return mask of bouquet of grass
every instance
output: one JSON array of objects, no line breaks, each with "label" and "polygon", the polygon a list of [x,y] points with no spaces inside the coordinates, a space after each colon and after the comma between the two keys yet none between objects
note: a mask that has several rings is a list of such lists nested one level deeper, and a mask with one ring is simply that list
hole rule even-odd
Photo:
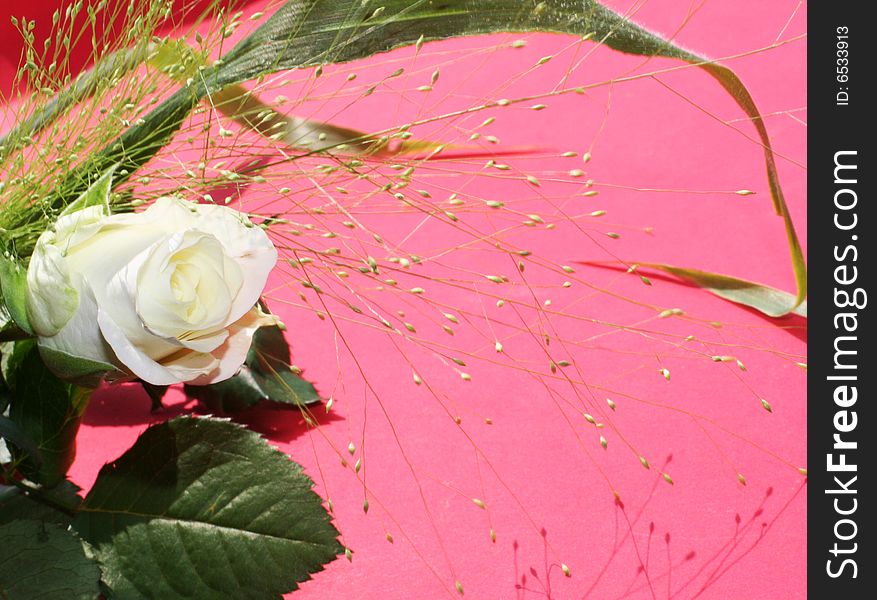
[{"label": "bouquet of grass", "polygon": [[[674,45],[593,0],[418,0],[285,0],[246,14],[234,1],[192,2],[181,8],[162,0],[119,2],[77,0],[56,11],[45,46],[35,47],[34,22],[13,20],[25,43],[13,124],[0,139],[0,347],[2,366],[0,393],[0,592],[7,598],[277,598],[342,554],[352,555],[339,541],[330,511],[301,467],[232,418],[183,415],[149,427],[126,453],[104,467],[90,491],[80,490],[67,479],[82,417],[94,389],[139,383],[159,410],[169,386],[179,385],[213,415],[231,415],[264,401],[293,407],[312,425],[316,406],[333,407],[292,363],[284,332],[297,328],[272,314],[266,294],[273,278],[293,272],[305,290],[325,299],[326,293],[306,269],[317,259],[341,282],[353,272],[383,286],[399,286],[384,270],[408,268],[419,256],[385,260],[344,248],[310,247],[291,240],[300,234],[288,197],[294,185],[346,194],[338,179],[342,174],[351,186],[368,185],[364,201],[389,199],[435,218],[458,222],[453,210],[436,207],[427,191],[409,188],[413,168],[472,152],[472,146],[414,137],[411,130],[435,120],[429,116],[369,134],[283,110],[282,101],[266,102],[258,92],[270,78],[305,69],[316,80],[326,67],[433,40],[500,32],[551,32],[633,55],[667,57],[704,70],[733,97],[754,125],[762,145],[773,206],[785,225],[798,291],[792,294],[742,279],[666,264],[622,264],[632,273],[643,267],[665,272],[773,317],[805,313],[806,267],[778,180],[770,141],[755,103],[732,70]],[[542,98],[493,99],[460,111],[474,114],[518,103],[540,111]],[[91,35],[91,65],[71,73],[71,50]],[[234,200],[270,180],[278,196],[260,204]],[[404,335],[416,333],[413,325],[375,316],[376,326]],[[502,173],[501,155],[479,145],[474,154]],[[545,97],[586,92],[579,86],[553,88]],[[339,208],[343,229],[363,228],[357,220]],[[509,249],[522,273],[528,251]],[[443,309],[446,331],[459,322],[452,309]],[[180,35],[180,16],[196,25],[194,34]],[[488,284],[508,284],[508,276],[483,274]],[[418,92],[429,92],[440,75],[436,70]],[[542,224],[539,215],[526,215],[528,228]],[[406,293],[422,297],[425,288],[411,284]],[[552,358],[551,374],[570,365]],[[661,319],[681,314],[677,309],[661,309]],[[380,86],[374,84],[358,92],[368,97]],[[338,235],[328,228],[320,237],[330,240]],[[716,354],[717,363],[736,360]],[[466,363],[451,356],[455,369]],[[333,311],[316,309],[321,319]]]}]

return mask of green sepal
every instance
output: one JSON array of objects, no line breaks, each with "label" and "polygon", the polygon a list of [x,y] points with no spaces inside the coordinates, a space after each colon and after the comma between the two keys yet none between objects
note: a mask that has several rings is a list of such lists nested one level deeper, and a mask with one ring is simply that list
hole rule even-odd
[{"label": "green sepal", "polygon": [[75,384],[83,387],[94,388],[98,387],[103,380],[107,373],[120,371],[117,367],[111,364],[75,356],[63,351],[38,344],[39,352],[46,366],[53,374],[67,382]]},{"label": "green sepal", "polygon": [[66,207],[60,215],[65,216],[92,206],[102,206],[106,209],[106,213],[110,214],[110,197],[112,189],[113,178],[115,170],[118,165],[114,164],[106,170],[75,200]]},{"label": "green sepal", "polygon": [[163,408],[162,399],[170,387],[166,385],[157,385],[149,383],[145,381],[140,381],[143,388],[151,400],[151,412],[155,412]]},{"label": "green sepal", "polygon": [[[0,255],[0,300],[5,308],[6,312],[14,325],[28,335],[33,335],[33,331],[29,322],[26,309],[27,271],[20,263],[9,256]],[[9,323],[0,323],[0,331],[6,331],[9,327]]]}]

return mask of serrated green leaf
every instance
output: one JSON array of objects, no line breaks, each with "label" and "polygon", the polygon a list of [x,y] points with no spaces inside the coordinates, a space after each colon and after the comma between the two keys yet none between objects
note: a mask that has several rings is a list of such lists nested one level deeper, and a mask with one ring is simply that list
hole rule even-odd
[{"label": "serrated green leaf", "polygon": [[17,520],[29,520],[53,523],[66,527],[70,524],[71,518],[67,515],[47,505],[20,493],[18,488],[8,488],[9,496],[0,498],[0,524],[8,523]]},{"label": "serrated green leaf", "polygon": [[0,597],[9,599],[74,600],[96,599],[100,592],[98,584],[100,573],[96,562],[88,556],[81,540],[72,532],[55,524],[29,520],[19,520],[0,525]]},{"label": "serrated green leaf", "polygon": [[62,481],[75,456],[75,437],[91,391],[62,381],[46,368],[35,346],[31,346],[16,367],[9,416],[24,433],[34,440],[42,459],[39,465],[20,448],[16,448],[14,455],[22,459],[20,470],[31,480],[48,487],[53,487]]},{"label": "serrated green leaf", "polygon": [[29,335],[33,335],[33,331],[28,320],[25,301],[27,288],[26,278],[27,274],[26,268],[13,258],[0,254],[0,300],[3,304],[9,316],[17,327]]},{"label": "serrated green leaf", "polygon": [[[266,372],[273,368],[275,369],[288,368],[291,360],[291,355],[289,345],[284,337],[281,327],[273,325],[261,327],[255,332],[247,358],[247,364]],[[270,311],[265,307],[266,313]]]},{"label": "serrated green leaf", "polygon": [[312,383],[287,369],[267,376],[244,364],[237,375],[225,381],[206,386],[184,386],[186,394],[201,401],[209,411],[221,414],[233,413],[252,406],[262,401],[267,401],[295,406],[307,406],[320,402],[321,398]]},{"label": "serrated green leaf", "polygon": [[267,326],[256,331],[246,363],[252,370],[252,376],[266,398],[274,402],[302,406],[314,404],[322,400],[313,385],[291,369],[291,358],[289,346],[283,335],[281,328],[277,326]]},{"label": "serrated green leaf", "polygon": [[265,599],[294,589],[342,551],[333,525],[319,498],[311,489],[313,483],[300,468],[254,433],[227,421],[207,418],[180,417],[147,429],[128,452],[102,469],[73,526],[95,547],[103,568],[104,580],[116,598],[210,598],[223,597]]},{"label": "serrated green leaf", "polygon": [[254,370],[254,377],[269,401],[298,406],[307,406],[320,402],[321,398],[313,384],[293,372],[287,367],[286,369],[264,374]]},{"label": "serrated green leaf", "polygon": [[51,490],[30,490],[26,492],[18,487],[0,485],[0,524],[8,523],[15,520],[31,520],[49,522],[67,527],[72,520],[72,514],[81,503],[82,499],[78,494],[81,489],[70,481],[65,481]]},{"label": "serrated green leaf", "polygon": [[184,391],[187,395],[200,401],[210,412],[218,414],[227,414],[234,413],[254,405],[268,398],[254,377],[250,368],[245,364],[236,375],[222,382],[204,386],[198,386],[184,385]]}]

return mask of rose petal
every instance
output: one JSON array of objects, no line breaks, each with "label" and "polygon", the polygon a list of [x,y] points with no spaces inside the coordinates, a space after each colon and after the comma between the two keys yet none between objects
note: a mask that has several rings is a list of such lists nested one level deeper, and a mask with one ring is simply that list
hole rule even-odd
[{"label": "rose petal", "polygon": [[56,233],[56,244],[65,255],[72,248],[83,243],[98,232],[107,216],[106,209],[102,206],[91,206],[71,213],[60,216],[54,224],[54,229]]},{"label": "rose petal", "polygon": [[127,285],[135,297],[136,312],[149,330],[163,337],[182,337],[191,332],[215,331],[227,324],[234,296],[238,294],[243,276],[240,267],[225,255],[223,244],[210,234],[192,230],[172,234],[152,246],[143,257],[136,258],[137,268],[127,267]]},{"label": "rose petal", "polygon": [[[116,327],[122,331],[127,341],[152,360],[159,360],[180,350],[181,346],[176,339],[155,334],[146,328],[138,314],[135,300],[137,273],[149,253],[148,249],[137,255],[105,284],[102,291],[95,294],[101,311],[106,314]],[[111,345],[115,348],[115,344],[111,341]],[[120,354],[120,359],[125,360]]]},{"label": "rose petal", "polygon": [[60,330],[53,336],[40,337],[39,345],[66,353],[75,357],[82,358],[114,365],[123,370],[121,364],[102,335],[97,322],[98,308],[95,297],[87,281],[78,275],[73,275],[73,281],[78,293],[79,303],[74,314]]},{"label": "rose petal", "polygon": [[54,245],[54,234],[48,231],[40,236],[30,261],[27,276],[26,310],[33,330],[40,336],[52,336],[58,333],[73,316],[80,304],[79,293],[71,278],[69,267],[59,248]]},{"label": "rose petal", "polygon": [[118,357],[134,375],[147,382],[156,385],[167,385],[194,380],[217,370],[220,361],[209,353],[196,352],[182,347],[178,353],[166,356],[161,363],[147,356],[141,349],[134,345],[124,332],[106,311],[98,309],[98,323],[103,335]]},{"label": "rose petal", "polygon": [[244,214],[227,207],[209,204],[195,205],[199,215],[197,229],[213,235],[222,242],[228,256],[240,267],[243,274],[242,286],[233,303],[227,324],[235,322],[248,312],[259,299],[264,289],[267,279],[277,260],[277,252],[264,230],[251,224],[249,220]]},{"label": "rose petal", "polygon": [[219,361],[217,368],[209,373],[189,381],[190,385],[206,385],[219,382],[228,379],[237,373],[244,362],[252,344],[252,339],[258,327],[275,325],[279,322],[274,315],[266,314],[257,307],[254,307],[242,317],[228,328],[229,336],[223,345],[212,353]]}]

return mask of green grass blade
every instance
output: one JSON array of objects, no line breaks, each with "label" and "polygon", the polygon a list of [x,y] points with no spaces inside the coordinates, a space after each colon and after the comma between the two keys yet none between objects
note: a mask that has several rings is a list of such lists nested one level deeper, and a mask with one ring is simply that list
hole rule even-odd
[{"label": "green grass blade", "polygon": [[[592,0],[446,0],[440,3],[426,0],[385,0],[378,5],[357,0],[288,0],[260,27],[223,57],[222,63],[201,71],[200,76],[165,100],[162,104],[90,161],[86,168],[101,172],[114,163],[120,163],[121,180],[134,172],[162,148],[201,99],[247,80],[278,71],[354,60],[407,45],[446,38],[500,32],[550,32],[591,37],[609,47],[624,53],[680,59],[704,69],[729,93],[754,124],[763,145],[770,191],[776,212],[783,218],[798,292],[782,309],[782,315],[796,309],[806,298],[807,274],[804,256],[779,183],[772,147],[761,115],[747,89],[733,71],[667,41]],[[61,196],[74,198],[84,178],[80,175],[61,186]]]},{"label": "green grass blade", "polygon": [[[724,299],[753,308],[770,317],[780,317],[791,314],[807,318],[807,300],[797,304],[794,294],[755,282],[710,272],[658,263],[633,263],[638,273],[644,268],[664,272],[702,288]],[[590,266],[628,268],[624,265],[581,261],[578,263]],[[791,311],[787,308],[791,305],[796,305]]]}]

